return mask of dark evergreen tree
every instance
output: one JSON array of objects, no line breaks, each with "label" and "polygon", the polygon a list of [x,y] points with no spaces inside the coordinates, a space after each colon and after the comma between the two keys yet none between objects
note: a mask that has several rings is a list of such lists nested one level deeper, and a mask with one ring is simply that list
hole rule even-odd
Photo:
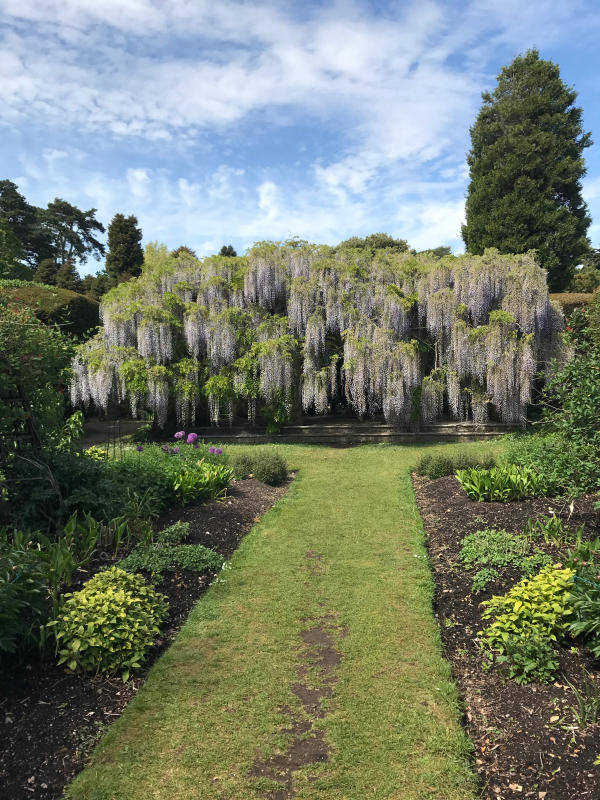
[{"label": "dark evergreen tree", "polygon": [[59,266],[53,258],[46,258],[40,262],[34,274],[33,280],[38,283],[49,285],[56,285],[56,280]]},{"label": "dark evergreen tree", "polygon": [[66,262],[82,262],[90,255],[96,258],[104,255],[105,249],[103,244],[95,237],[95,233],[104,233],[105,228],[95,217],[96,209],[84,211],[59,198],[55,198],[42,213],[42,219],[44,228],[51,240],[55,260],[60,266]]},{"label": "dark evergreen tree", "polygon": [[33,270],[41,260],[52,256],[53,251],[49,236],[43,227],[41,219],[41,210],[29,204],[20,193],[16,184],[9,180],[0,180],[0,219],[5,221],[8,228],[19,244],[22,251],[22,258]]},{"label": "dark evergreen tree", "polygon": [[116,284],[140,275],[144,257],[143,250],[141,246],[142,232],[138,225],[138,219],[133,215],[126,217],[118,212],[113,218],[108,228],[108,250],[106,258],[106,272],[109,278]]},{"label": "dark evergreen tree", "polygon": [[232,245],[224,245],[221,249],[219,253],[220,256],[231,257],[236,257],[238,252],[234,249]]},{"label": "dark evergreen tree", "polygon": [[182,245],[172,251],[171,251],[170,255],[175,258],[189,256],[195,259],[197,255],[195,251],[186,245]]},{"label": "dark evergreen tree", "polygon": [[83,277],[81,284],[80,292],[94,300],[98,300],[111,289],[115,285],[112,279],[108,276],[106,272],[102,271],[94,275],[89,274]]},{"label": "dark evergreen tree", "polygon": [[548,271],[549,288],[558,292],[568,285],[576,265],[589,247],[586,234],[591,220],[581,194],[581,179],[585,173],[583,150],[591,144],[590,134],[582,131],[582,109],[573,105],[578,94],[561,81],[559,67],[552,62],[540,59],[538,50],[530,50],[502,69],[494,93],[483,92],[483,106],[471,131],[471,149],[468,155],[471,179],[466,202],[466,221],[462,233],[468,253],[481,254],[487,247],[495,247],[504,253],[520,253],[536,249],[539,263]]},{"label": "dark evergreen tree", "polygon": [[32,280],[33,272],[27,264],[23,263],[24,259],[24,253],[20,242],[15,234],[11,229],[7,220],[0,216],[0,279],[9,279]]},{"label": "dark evergreen tree", "polygon": [[56,285],[61,288],[77,292],[80,292],[82,287],[82,282],[73,262],[71,261],[65,261],[60,266],[56,274]]}]

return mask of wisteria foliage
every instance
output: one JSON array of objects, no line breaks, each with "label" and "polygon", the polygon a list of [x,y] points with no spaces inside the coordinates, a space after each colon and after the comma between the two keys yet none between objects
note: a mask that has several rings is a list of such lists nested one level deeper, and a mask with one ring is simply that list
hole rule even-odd
[{"label": "wisteria foliage", "polygon": [[444,415],[482,425],[492,413],[506,423],[523,423],[536,374],[548,370],[553,359],[567,357],[562,341],[562,313],[549,301],[545,273],[537,266],[533,255],[507,256],[490,249],[482,256],[449,256],[439,260],[380,250],[373,256],[357,249],[317,246],[295,240],[285,243],[258,243],[244,257],[174,258],[163,248],[151,245],[142,275],[108,292],[102,303],[103,330],[79,349],[73,362],[72,404],[106,409],[111,400],[128,401],[134,417],[145,407],[153,412],[159,426],[164,426],[171,408],[182,428],[195,423],[200,407],[207,410],[212,423],[245,411],[252,422],[261,406],[277,403],[324,415],[337,403],[348,404],[359,417],[382,412],[388,420],[402,426],[412,422],[433,423]]}]

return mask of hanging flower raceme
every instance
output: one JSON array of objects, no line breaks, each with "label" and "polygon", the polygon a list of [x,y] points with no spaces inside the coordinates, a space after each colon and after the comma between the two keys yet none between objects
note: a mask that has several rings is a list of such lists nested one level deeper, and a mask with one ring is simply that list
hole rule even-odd
[{"label": "hanging flower raceme", "polygon": [[262,404],[289,409],[295,401],[308,413],[327,413],[335,402],[346,402],[358,416],[383,412],[388,421],[404,425],[419,418],[430,423],[445,415],[482,424],[492,414],[509,423],[523,423],[535,373],[550,371],[553,358],[568,359],[570,349],[562,340],[562,314],[549,300],[544,276],[531,255],[507,256],[490,249],[481,256],[448,256],[437,261],[432,255],[364,249],[353,239],[334,249],[293,240],[285,244],[257,243],[243,258],[212,257],[200,260],[183,248],[174,256],[164,246],[148,245],[142,276],[115,287],[102,300],[102,333],[77,349],[70,388],[72,404],[107,409],[110,402],[128,402],[134,417],[147,408],[161,427],[174,418],[182,431],[195,424],[204,396],[213,424],[241,412],[254,422]]}]

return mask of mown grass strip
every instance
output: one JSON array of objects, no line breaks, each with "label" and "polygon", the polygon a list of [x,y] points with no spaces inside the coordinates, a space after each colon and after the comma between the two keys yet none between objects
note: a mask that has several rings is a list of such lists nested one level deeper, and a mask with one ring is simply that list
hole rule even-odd
[{"label": "mown grass strip", "polygon": [[[473,800],[475,783],[469,762],[470,746],[459,724],[459,702],[448,666],[441,656],[439,635],[432,613],[432,581],[424,549],[422,525],[414,502],[409,471],[421,452],[412,447],[372,446],[350,449],[280,446],[280,451],[300,473],[288,493],[248,535],[220,579],[197,605],[175,643],[152,670],[143,689],[99,744],[91,765],[76,780],[67,795],[74,800],[113,800],[207,798],[244,800],[263,797],[278,784],[250,775],[254,764],[287,750],[290,714],[303,715],[302,705],[291,689],[297,678],[302,632],[312,620],[329,613],[349,634],[336,643],[342,657],[328,714],[312,723],[323,730],[331,752],[328,762],[307,765],[294,773],[295,797],[353,800],[366,797],[411,800]],[[310,568],[306,553],[319,554],[319,569]]]}]

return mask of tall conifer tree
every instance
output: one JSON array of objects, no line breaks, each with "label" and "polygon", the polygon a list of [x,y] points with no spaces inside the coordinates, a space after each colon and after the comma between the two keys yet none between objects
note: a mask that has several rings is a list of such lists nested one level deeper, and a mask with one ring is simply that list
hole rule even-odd
[{"label": "tall conifer tree", "polygon": [[118,212],[113,218],[108,228],[108,250],[106,260],[106,272],[111,280],[116,284],[140,275],[144,257],[143,251],[141,246],[142,232],[138,225],[138,219],[133,215],[126,217]]},{"label": "tall conifer tree", "polygon": [[590,133],[583,133],[581,108],[574,106],[577,93],[562,82],[558,65],[539,58],[538,51],[534,49],[518,57],[500,73],[494,93],[483,92],[483,105],[471,130],[471,149],[468,155],[471,179],[466,202],[466,221],[462,233],[468,253],[480,254],[488,247],[495,247],[504,253],[522,253],[532,249],[537,250],[539,262],[547,271],[550,290],[560,291],[569,283],[575,267],[590,246],[586,234],[591,220],[581,193],[581,180],[585,173],[583,150],[591,144]]}]

